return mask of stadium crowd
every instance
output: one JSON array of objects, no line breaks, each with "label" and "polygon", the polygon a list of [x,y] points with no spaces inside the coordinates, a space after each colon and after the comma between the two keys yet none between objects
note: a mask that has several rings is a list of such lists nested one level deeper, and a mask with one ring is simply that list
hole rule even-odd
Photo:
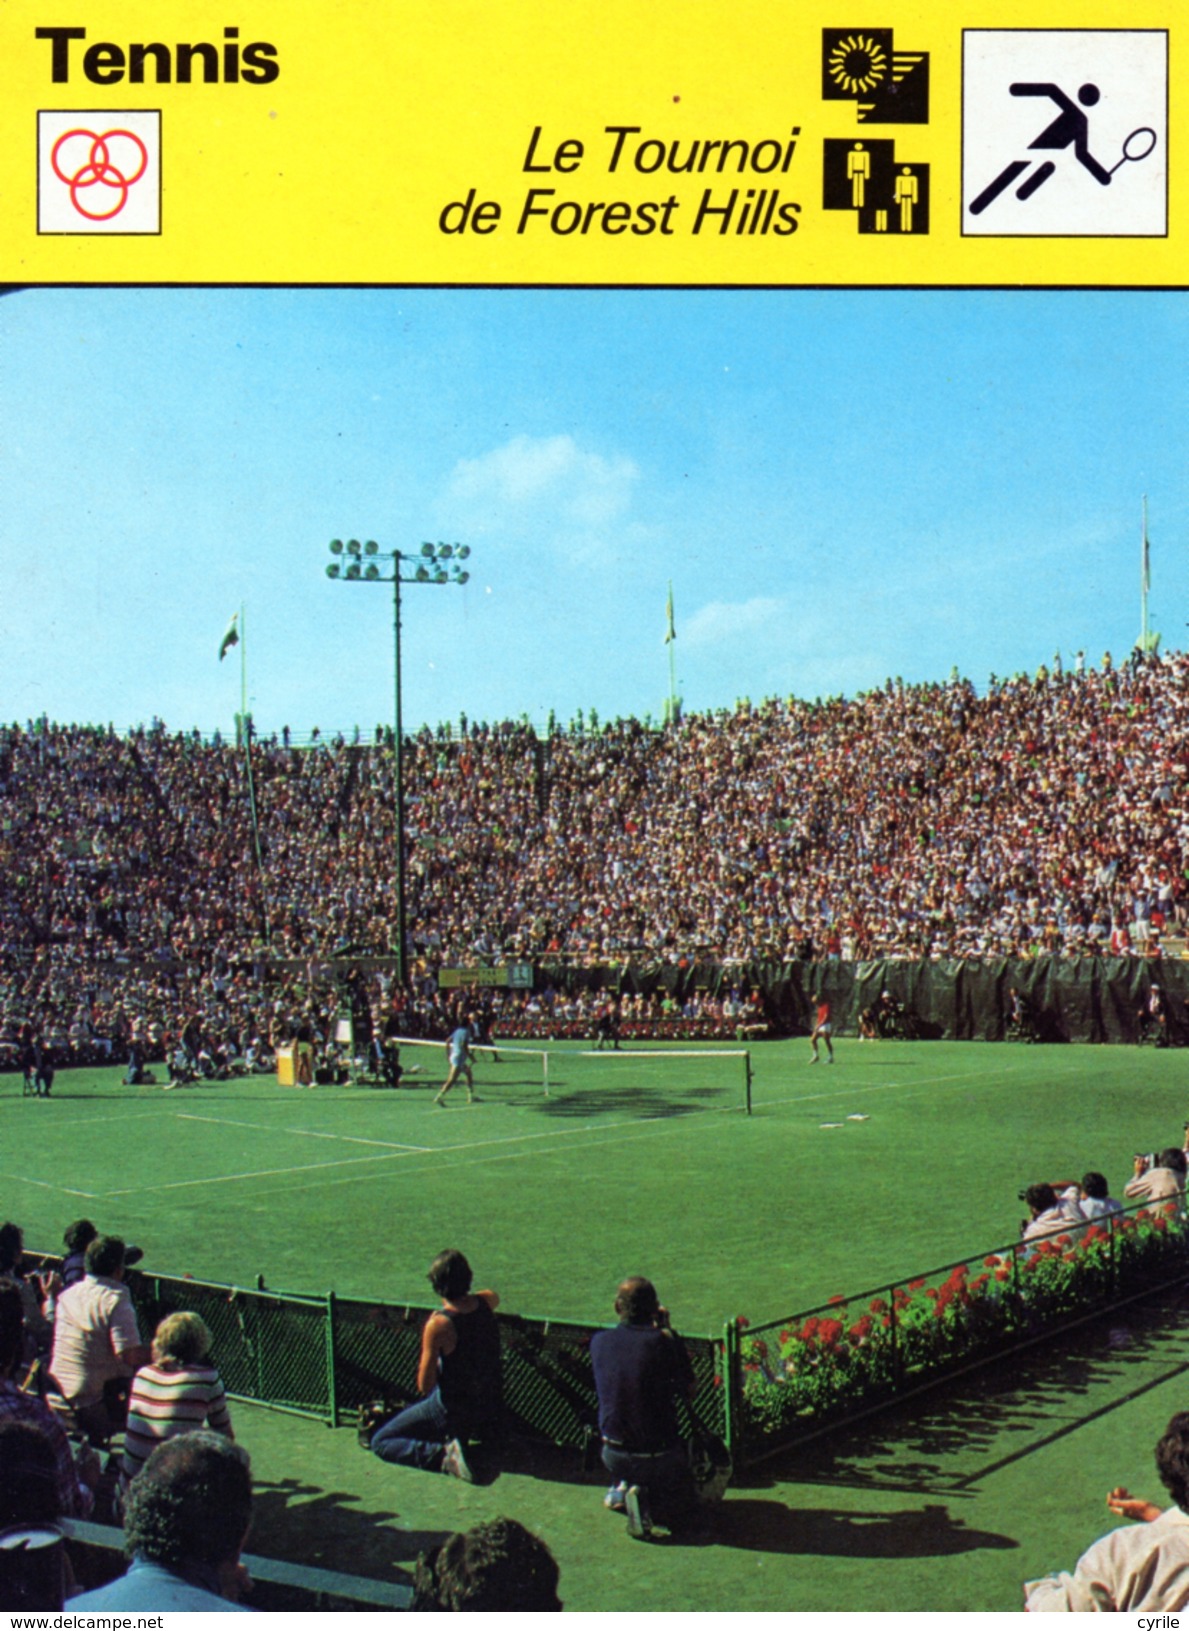
[{"label": "stadium crowd", "polygon": [[[686,718],[658,732],[635,721],[539,736],[523,723],[422,731],[407,740],[404,762],[409,943],[418,973],[402,994],[369,974],[364,1008],[406,1010],[411,1034],[433,1034],[447,1018],[434,976],[440,965],[511,959],[614,965],[630,961],[1029,957],[1039,954],[1157,955],[1168,932],[1184,927],[1189,836],[1189,657],[1178,655],[994,682],[980,696],[968,680],[908,687],[898,681],[853,700],[775,701]],[[390,740],[290,744],[289,735],[253,743],[250,771],[236,746],[151,726],[130,732],[40,722],[0,728],[0,1013],[5,1041],[16,1044],[23,1023],[38,1028],[61,1062],[126,1058],[131,1045],[159,1057],[192,1017],[241,1054],[305,1023],[327,1024],[329,959],[393,949],[393,784]]]}]

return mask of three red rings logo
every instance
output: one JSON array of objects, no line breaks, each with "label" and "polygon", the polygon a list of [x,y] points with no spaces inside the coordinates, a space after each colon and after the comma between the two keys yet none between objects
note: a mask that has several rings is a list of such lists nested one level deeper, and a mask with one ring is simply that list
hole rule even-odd
[{"label": "three red rings logo", "polygon": [[[126,129],[112,129],[99,134],[87,129],[77,128],[64,132],[55,142],[51,152],[51,163],[54,173],[69,189],[72,205],[79,214],[92,221],[107,221],[118,215],[127,202],[129,191],[143,176],[148,164],[148,155],[144,142],[133,132]],[[58,163],[64,147],[73,140],[76,144],[73,152],[63,155],[63,164]],[[109,190],[89,195],[85,190],[96,187]],[[74,163],[76,158],[80,161],[69,171],[62,166]],[[112,145],[116,146],[118,163],[113,160]],[[120,143],[132,144],[121,149]]]}]

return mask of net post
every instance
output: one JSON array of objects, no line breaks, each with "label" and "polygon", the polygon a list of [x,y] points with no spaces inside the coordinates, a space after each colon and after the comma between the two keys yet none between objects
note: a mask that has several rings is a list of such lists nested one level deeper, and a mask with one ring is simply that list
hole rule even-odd
[{"label": "net post", "polygon": [[545,1097],[549,1097],[549,1054],[547,1049],[542,1051],[543,1081],[543,1093]]},{"label": "net post", "polygon": [[748,1116],[752,1115],[752,1070],[750,1050],[744,1050],[745,1099],[745,1109]]}]

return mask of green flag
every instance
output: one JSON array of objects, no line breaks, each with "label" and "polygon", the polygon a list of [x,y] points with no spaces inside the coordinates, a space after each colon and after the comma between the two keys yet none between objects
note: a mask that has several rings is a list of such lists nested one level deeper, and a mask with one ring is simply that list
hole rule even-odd
[{"label": "green flag", "polygon": [[221,643],[219,650],[219,660],[222,661],[230,649],[239,643],[239,634],[237,625],[238,619],[238,612],[232,617]]}]

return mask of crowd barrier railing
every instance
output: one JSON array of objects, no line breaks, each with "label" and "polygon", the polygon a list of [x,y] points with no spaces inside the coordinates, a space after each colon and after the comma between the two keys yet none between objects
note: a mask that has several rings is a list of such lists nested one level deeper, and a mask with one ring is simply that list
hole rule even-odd
[{"label": "crowd barrier railing", "polygon": [[1154,1294],[1189,1276],[1189,1232],[1180,1206],[1140,1204],[1089,1225],[1073,1225],[1035,1241],[993,1248],[911,1277],[892,1281],[760,1324],[739,1320],[728,1343],[729,1422],[736,1461],[754,1461],[910,1395],[915,1391],[1044,1340],[1107,1309]]},{"label": "crowd barrier railing", "polygon": [[[1015,1242],[761,1323],[738,1316],[717,1337],[682,1336],[694,1368],[699,1423],[726,1440],[738,1465],[753,1462],[961,1373],[1046,1339],[1110,1308],[1154,1295],[1189,1277],[1189,1229],[1180,1206],[1141,1204],[1117,1215],[1026,1243]],[[135,1271],[128,1277],[143,1332],[151,1332],[165,1315],[182,1309],[199,1313],[213,1333],[213,1356],[230,1396],[340,1425],[356,1419],[360,1406],[381,1398],[394,1409],[414,1398],[421,1331],[432,1307],[326,1295],[301,1295]],[[599,1325],[500,1312],[505,1401],[509,1433],[585,1452],[596,1439],[597,1406],[588,1346]],[[58,1259],[30,1253],[31,1263],[52,1268]]]}]

